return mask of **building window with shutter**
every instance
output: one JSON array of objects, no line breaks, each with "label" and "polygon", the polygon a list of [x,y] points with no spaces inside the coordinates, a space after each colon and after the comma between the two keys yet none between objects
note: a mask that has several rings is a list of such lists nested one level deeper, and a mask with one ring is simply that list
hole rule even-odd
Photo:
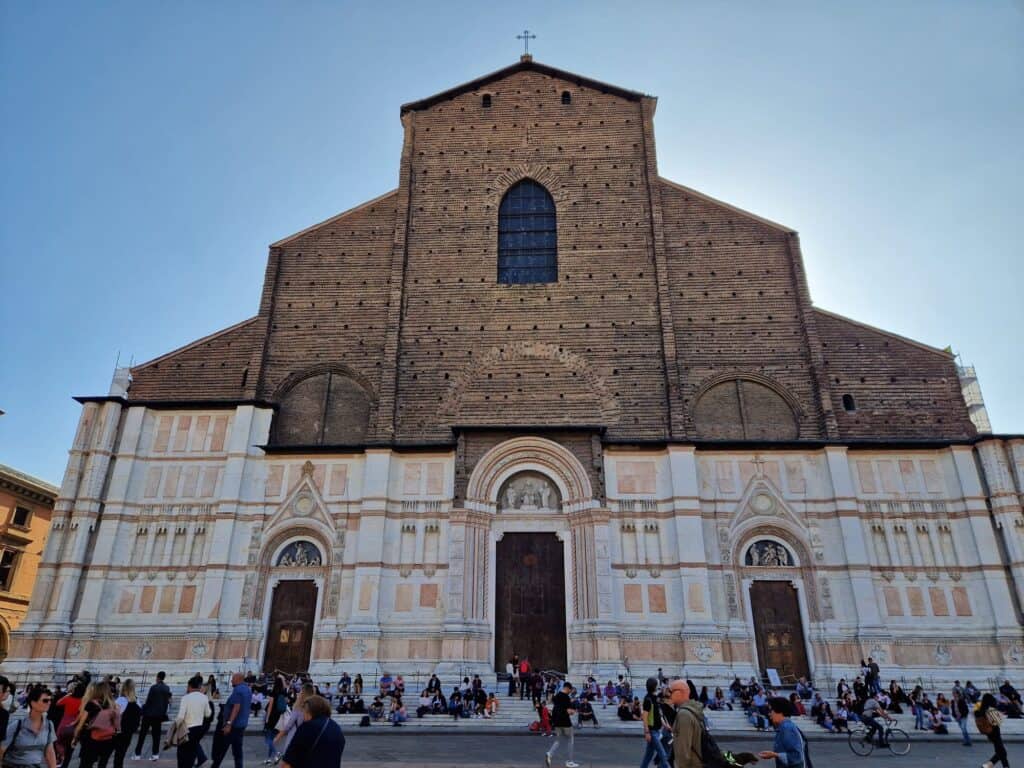
[{"label": "building window with shutter", "polygon": [[8,549],[0,550],[0,590],[5,591],[9,591],[13,583],[18,555],[17,551]]},{"label": "building window with shutter", "polygon": [[504,196],[499,207],[498,228],[498,283],[505,284],[553,283],[558,281],[556,212],[552,196],[542,185],[531,179],[524,179],[509,189]]}]

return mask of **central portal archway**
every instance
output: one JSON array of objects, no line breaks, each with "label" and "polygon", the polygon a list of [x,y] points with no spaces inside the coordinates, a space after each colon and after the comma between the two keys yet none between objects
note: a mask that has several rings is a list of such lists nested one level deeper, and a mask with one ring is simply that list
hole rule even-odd
[{"label": "central portal archway", "polygon": [[505,672],[505,665],[514,654],[529,659],[533,669],[567,670],[566,602],[565,583],[564,546],[554,533],[506,533],[496,545],[495,656],[495,671]]}]

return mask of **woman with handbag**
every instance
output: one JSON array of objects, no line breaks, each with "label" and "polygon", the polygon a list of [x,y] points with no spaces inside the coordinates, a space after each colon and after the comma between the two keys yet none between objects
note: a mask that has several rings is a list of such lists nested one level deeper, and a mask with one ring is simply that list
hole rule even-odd
[{"label": "woman with handbag", "polygon": [[111,694],[110,684],[106,680],[90,684],[85,695],[85,702],[80,710],[76,724],[72,746],[77,742],[81,743],[80,768],[106,767],[115,745],[114,738],[119,728],[120,716]]},{"label": "woman with handbag", "polygon": [[1001,735],[1001,725],[1003,717],[996,707],[996,700],[993,694],[987,692],[982,698],[978,709],[975,714],[975,719],[979,732],[986,736],[993,745],[995,750],[994,755],[983,764],[983,768],[994,768],[994,764],[1002,762],[1003,768],[1009,768],[1008,756]]},{"label": "woman with handbag", "polygon": [[45,765],[49,768],[56,768],[57,762],[55,750],[56,732],[47,715],[52,699],[51,691],[41,686],[33,686],[29,691],[26,704],[30,710],[25,717],[11,724],[5,736],[0,742],[0,754],[3,766],[41,766]]}]

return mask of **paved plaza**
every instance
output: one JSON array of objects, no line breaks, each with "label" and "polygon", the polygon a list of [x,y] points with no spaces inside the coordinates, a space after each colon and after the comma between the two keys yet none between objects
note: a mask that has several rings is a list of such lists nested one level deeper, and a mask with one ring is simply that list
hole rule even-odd
[{"label": "paved plaza", "polygon": [[[530,734],[430,733],[403,731],[367,733],[346,729],[347,744],[342,763],[343,767],[397,765],[407,768],[457,766],[543,766],[543,752],[550,742],[546,738]],[[837,768],[879,766],[898,768],[916,768],[920,766],[942,766],[946,768],[976,768],[992,754],[988,742],[979,742],[970,748],[943,742],[914,741],[909,755],[901,758],[880,752],[866,758],[852,754],[843,737],[824,741],[816,739],[811,742],[811,756],[817,768]],[[642,739],[619,735],[605,736],[587,732],[577,733],[575,759],[582,766],[638,766],[643,754]],[[746,737],[723,736],[720,742],[723,748],[754,752],[771,748],[771,737]],[[246,768],[259,768],[265,755],[261,735],[251,732],[245,739]],[[1024,765],[1024,743],[1007,744],[1011,764]],[[175,764],[173,753],[166,753],[156,766],[164,768]],[[557,768],[564,763],[565,753],[557,753],[553,765]],[[763,761],[758,765],[773,768],[775,761]],[[222,768],[233,768],[229,755]],[[147,760],[134,766],[154,765]]]}]

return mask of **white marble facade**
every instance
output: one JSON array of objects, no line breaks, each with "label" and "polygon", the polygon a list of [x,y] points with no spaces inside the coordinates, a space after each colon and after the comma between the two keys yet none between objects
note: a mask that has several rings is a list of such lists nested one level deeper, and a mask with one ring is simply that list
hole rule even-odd
[{"label": "white marble facade", "polygon": [[841,445],[769,451],[703,450],[682,444],[646,449],[604,446],[605,498],[596,498],[585,468],[567,449],[540,436],[514,438],[492,449],[472,470],[464,504],[453,505],[455,451],[409,452],[375,448],[349,454],[263,454],[273,412],[250,404],[227,410],[153,410],[111,397],[85,402],[32,602],[4,668],[42,674],[89,668],[132,672],[255,669],[262,667],[273,586],[285,579],[312,579],[318,587],[311,671],[327,675],[341,668],[453,673],[494,670],[495,544],[509,531],[553,531],[565,545],[568,664],[573,674],[620,672],[627,657],[634,674],[660,667],[708,680],[752,673],[758,663],[748,592],[755,579],[789,580],[797,589],[811,672],[820,678],[847,675],[868,654],[899,675],[982,679],[1020,672],[1024,651],[1019,611],[1024,595],[1024,440],[1018,438],[916,450],[868,450]]}]

